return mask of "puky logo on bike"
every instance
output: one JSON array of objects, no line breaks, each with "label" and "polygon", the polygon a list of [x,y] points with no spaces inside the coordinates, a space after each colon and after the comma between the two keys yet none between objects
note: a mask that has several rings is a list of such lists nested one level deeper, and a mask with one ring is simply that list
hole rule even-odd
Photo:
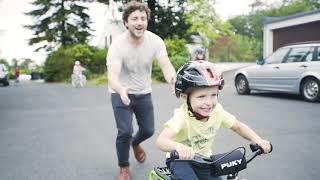
[{"label": "puky logo on bike", "polygon": [[238,159],[240,160],[236,160],[221,164],[221,169],[223,169],[227,167],[228,168],[235,166],[240,165],[242,161],[242,159]]}]

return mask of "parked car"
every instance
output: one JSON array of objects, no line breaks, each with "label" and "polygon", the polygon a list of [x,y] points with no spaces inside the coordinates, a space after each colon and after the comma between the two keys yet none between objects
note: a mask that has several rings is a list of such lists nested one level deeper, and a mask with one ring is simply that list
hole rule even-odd
[{"label": "parked car", "polygon": [[277,50],[267,58],[258,60],[256,65],[240,69],[235,72],[234,79],[236,89],[239,94],[249,94],[251,90],[258,90],[280,92],[296,94],[302,95],[305,100],[313,102],[320,100],[320,91],[319,93],[320,85],[320,42],[306,42],[304,43],[299,43],[285,46]]},{"label": "parked car", "polygon": [[0,84],[1,82],[4,86],[8,86],[9,84],[9,73],[7,67],[6,68],[5,64],[0,63]]}]

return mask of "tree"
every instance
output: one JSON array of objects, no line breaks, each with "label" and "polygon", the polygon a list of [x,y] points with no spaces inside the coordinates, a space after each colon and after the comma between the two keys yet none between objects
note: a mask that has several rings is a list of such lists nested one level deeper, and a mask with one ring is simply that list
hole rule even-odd
[{"label": "tree", "polygon": [[[210,53],[214,51],[213,50],[217,44],[219,38],[227,36],[233,36],[232,26],[228,23],[224,23],[215,12],[214,5],[215,1],[209,0],[189,0],[189,10],[187,14],[187,18],[188,22],[192,25],[189,31],[191,34],[200,35],[202,41],[202,45],[207,48],[208,48]],[[208,54],[212,59],[212,53]]]},{"label": "tree", "polygon": [[312,11],[320,8],[320,2],[317,0],[282,0],[280,4],[272,5],[268,5],[265,1],[259,0],[255,0],[251,5],[251,10],[249,15],[243,16],[238,16],[233,18],[228,21],[235,29],[238,34],[258,39],[262,41],[263,35],[263,21],[265,17],[279,17],[291,15],[298,13]]},{"label": "tree", "polygon": [[7,60],[6,59],[2,59],[1,57],[0,62],[1,63],[6,65],[6,67],[9,67],[9,64]]},{"label": "tree", "polygon": [[227,21],[232,25],[233,29],[234,27],[234,32],[238,34],[240,34],[244,36],[253,37],[254,35],[254,33],[251,27],[253,25],[251,25],[249,20],[249,16],[245,16],[241,15],[243,16],[237,16]]},{"label": "tree", "polygon": [[29,64],[35,63],[34,62],[34,61],[28,58],[24,59],[23,59],[20,64],[21,65],[19,65],[21,69],[28,69],[29,68]]},{"label": "tree", "polygon": [[266,17],[280,17],[292,15],[298,13],[304,12],[308,12],[314,10],[319,9],[320,3],[318,0],[282,0],[281,3],[268,5],[265,0],[255,0],[251,5],[251,10],[249,14],[244,16],[238,16],[233,18],[227,21],[233,26],[235,32],[239,35],[245,36],[241,38],[237,38],[237,41],[242,41],[240,43],[249,45],[246,47],[250,47],[253,45],[259,48],[248,49],[248,51],[257,51],[259,52],[254,52],[258,57],[262,57],[263,41],[263,22]]},{"label": "tree", "polygon": [[[188,39],[189,37],[188,30],[191,26],[191,24],[185,19],[187,18],[186,13],[186,5],[185,0],[172,0],[165,4],[155,3],[155,9],[151,9],[153,16],[149,24],[149,25],[148,29],[153,32],[154,32],[163,38],[174,38],[176,35],[180,38]],[[148,1],[148,6],[151,7],[153,6],[152,1]],[[156,2],[158,1],[153,1]]]},{"label": "tree", "polygon": [[25,27],[33,31],[34,37],[29,40],[29,45],[41,44],[35,51],[42,49],[49,51],[56,49],[60,46],[64,46],[71,45],[79,43],[85,43],[90,35],[91,30],[89,26],[90,22],[89,15],[84,11],[89,8],[80,5],[81,0],[36,0],[30,4],[33,4],[37,9],[28,12],[24,14],[31,16],[37,21],[32,25],[26,25]]},{"label": "tree", "polygon": [[[148,24],[148,30],[149,30],[159,35],[160,37],[165,38],[171,37],[172,39],[175,35],[181,38],[188,38],[187,31],[191,26],[186,20],[185,14],[186,10],[185,8],[186,6],[187,0],[164,0],[160,2],[159,0],[148,0],[147,3],[148,6],[151,11],[151,18]],[[116,2],[120,2],[124,4],[128,3],[131,0],[113,0]],[[108,0],[96,0],[99,2],[109,5],[110,1]],[[122,8],[119,9],[122,11]]]}]

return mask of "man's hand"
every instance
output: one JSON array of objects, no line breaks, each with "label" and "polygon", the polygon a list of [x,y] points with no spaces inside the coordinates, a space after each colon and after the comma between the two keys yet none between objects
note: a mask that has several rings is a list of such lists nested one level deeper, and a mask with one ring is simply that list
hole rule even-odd
[{"label": "man's hand", "polygon": [[123,103],[128,106],[130,104],[130,100],[128,96],[128,89],[130,88],[126,87],[123,87],[120,93],[119,92],[120,96],[120,97]]}]

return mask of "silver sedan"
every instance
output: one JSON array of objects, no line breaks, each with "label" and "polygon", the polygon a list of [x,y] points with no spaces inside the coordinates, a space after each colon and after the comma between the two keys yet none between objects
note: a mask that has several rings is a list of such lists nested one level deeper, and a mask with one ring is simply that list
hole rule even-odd
[{"label": "silver sedan", "polygon": [[268,57],[264,59],[258,60],[256,65],[240,69],[236,71],[234,76],[235,86],[238,94],[249,94],[251,90],[258,90],[279,92],[295,94],[299,94],[303,96],[305,100],[312,102],[319,101],[320,99],[320,94],[319,90],[320,86],[320,43],[306,43],[302,44],[298,44],[286,46],[280,48]]}]

